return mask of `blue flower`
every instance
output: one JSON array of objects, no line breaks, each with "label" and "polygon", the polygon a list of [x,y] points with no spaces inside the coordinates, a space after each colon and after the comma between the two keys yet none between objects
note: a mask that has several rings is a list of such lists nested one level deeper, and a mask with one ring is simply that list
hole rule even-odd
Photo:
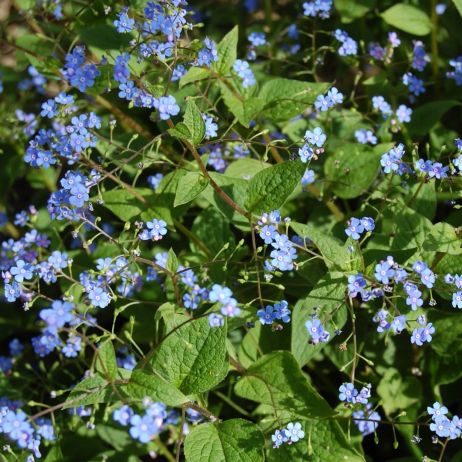
[{"label": "blue flower", "polygon": [[[462,309],[462,291],[457,291],[459,292],[454,293],[452,297],[452,306],[455,308]],[[5,290],[6,292],[6,289]]]},{"label": "blue flower", "polygon": [[273,307],[271,305],[267,305],[265,309],[261,309],[257,311],[257,315],[262,325],[268,325],[272,324],[275,318],[275,315]]},{"label": "blue flower", "polygon": [[210,313],[208,317],[208,320],[210,327],[222,327],[224,324],[224,319],[222,315],[214,313]]},{"label": "blue flower", "polygon": [[439,402],[435,402],[432,406],[427,407],[427,411],[430,416],[434,419],[445,415],[449,412],[448,411],[447,407],[443,406]]},{"label": "blue flower", "polygon": [[154,106],[159,113],[161,120],[168,120],[172,116],[179,114],[180,108],[177,103],[174,97],[170,95],[170,96],[161,97],[154,102]]},{"label": "blue flower", "polygon": [[353,219],[349,220],[348,226],[345,231],[346,235],[354,240],[359,240],[360,238],[360,234],[364,232],[364,226],[361,220],[360,220],[356,218],[351,218]]},{"label": "blue flower", "polygon": [[141,240],[150,240],[157,241],[162,239],[165,234],[167,234],[167,229],[166,227],[167,223],[163,220],[153,219],[145,224],[147,229],[145,229],[141,232],[139,236]]},{"label": "blue flower", "polygon": [[316,344],[324,342],[328,342],[330,336],[329,332],[325,331],[324,327],[319,319],[313,317],[313,318],[305,322],[305,326],[311,338],[312,344]]},{"label": "blue flower", "polygon": [[132,438],[141,442],[142,443],[147,443],[159,432],[159,428],[156,424],[154,420],[151,416],[146,415],[142,417],[136,414],[131,417],[130,422],[131,427],[129,431]]},{"label": "blue flower", "polygon": [[274,434],[271,437],[271,438],[273,442],[273,448],[277,448],[288,441],[289,441],[289,433],[286,429],[283,429],[279,430],[275,430]]},{"label": "blue flower", "polygon": [[289,435],[290,441],[293,443],[298,442],[299,440],[304,438],[305,434],[305,433],[302,429],[301,425],[298,421],[294,423],[290,422],[291,423],[288,423],[286,428]]},{"label": "blue flower", "polygon": [[396,111],[396,116],[398,119],[400,123],[407,123],[411,121],[412,109],[402,104],[403,105],[400,105]]},{"label": "blue flower", "polygon": [[248,39],[251,44],[256,47],[265,45],[267,42],[265,33],[261,32],[253,32],[248,35]]},{"label": "blue flower", "polygon": [[432,335],[435,331],[435,329],[432,325],[432,323],[428,323],[425,327],[421,328],[415,328],[412,333],[411,338],[411,343],[418,345],[416,346],[421,346],[426,342],[431,342],[432,340]]},{"label": "blue flower", "polygon": [[298,154],[302,162],[305,163],[312,159],[314,153],[311,147],[306,143],[298,150]]},{"label": "blue flower", "polygon": [[19,260],[16,262],[16,266],[11,267],[10,270],[11,275],[14,276],[15,281],[19,282],[23,282],[24,280],[28,280],[32,279],[33,275],[33,268],[31,264],[27,263],[23,260]]},{"label": "blue flower", "polygon": [[395,272],[388,261],[378,263],[375,267],[375,273],[374,275],[377,281],[382,283],[385,284],[389,284],[391,279],[393,278]]},{"label": "blue flower", "polygon": [[110,294],[106,292],[103,288],[96,286],[91,288],[88,292],[89,300],[90,300],[92,305],[96,307],[103,308],[110,304],[111,298]]},{"label": "blue flower", "polygon": [[352,383],[343,383],[339,388],[339,400],[342,401],[349,403],[355,403],[358,392],[357,390]]},{"label": "blue flower", "polygon": [[119,33],[128,33],[132,31],[135,23],[134,19],[128,17],[127,12],[128,11],[125,7],[118,15],[118,19],[115,20],[114,23]]},{"label": "blue flower", "polygon": [[113,420],[125,426],[129,424],[131,418],[134,414],[133,410],[127,405],[123,405],[123,406],[115,410],[112,415]]},{"label": "blue flower", "polygon": [[326,141],[327,137],[323,132],[322,128],[318,127],[317,127],[310,131],[306,131],[304,137],[307,142],[318,147],[322,147]]},{"label": "blue flower", "polygon": [[280,320],[285,323],[289,323],[290,321],[291,311],[289,310],[287,301],[283,300],[274,304],[274,318]]},{"label": "blue flower", "polygon": [[222,286],[218,284],[214,284],[209,294],[209,300],[212,302],[218,302],[223,304],[227,303],[231,300],[233,300],[232,297],[232,292],[229,288]]},{"label": "blue flower", "polygon": [[278,233],[275,226],[271,225],[265,225],[267,226],[263,226],[260,232],[260,237],[264,240],[265,244],[271,244],[276,236],[278,235]]},{"label": "blue flower", "polygon": [[233,69],[236,73],[242,80],[242,86],[245,88],[255,85],[256,81],[253,73],[248,62],[237,58],[233,65]]},{"label": "blue flower", "polygon": [[436,278],[435,274],[428,268],[424,270],[420,273],[421,278],[421,282],[428,288],[433,288]]}]

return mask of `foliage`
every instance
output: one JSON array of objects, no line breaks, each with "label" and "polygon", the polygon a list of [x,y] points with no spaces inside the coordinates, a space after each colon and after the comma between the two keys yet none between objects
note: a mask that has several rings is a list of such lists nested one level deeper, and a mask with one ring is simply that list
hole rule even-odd
[{"label": "foliage", "polygon": [[130,461],[163,460],[251,462],[272,461],[461,460],[462,308],[462,144],[459,121],[462,113],[461,1],[317,0],[290,2],[280,0],[186,1],[19,0],[0,4],[0,183],[1,289],[0,428],[3,461]]}]

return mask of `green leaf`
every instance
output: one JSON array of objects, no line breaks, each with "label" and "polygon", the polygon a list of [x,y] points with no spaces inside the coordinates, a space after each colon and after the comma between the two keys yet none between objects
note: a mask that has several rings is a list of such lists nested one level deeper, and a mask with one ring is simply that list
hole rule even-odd
[{"label": "green leaf", "polygon": [[278,350],[290,350],[290,329],[286,328],[280,331],[273,331],[270,326],[264,326],[260,323],[256,323],[254,327],[248,330],[247,334],[243,338],[238,351],[238,357],[240,362],[244,367],[248,367],[259,358],[262,354],[266,354]]},{"label": "green leaf", "polygon": [[437,198],[435,188],[435,181],[421,184],[417,183],[411,187],[408,194],[405,199],[406,201],[413,210],[431,220],[434,218],[436,212],[437,202]]},{"label": "green leaf", "polygon": [[265,104],[259,113],[259,116],[267,118],[275,122],[287,122],[287,120],[300,114],[313,104],[317,96],[327,90],[330,85],[323,83],[304,82],[282,78],[272,78],[263,85],[257,97]]},{"label": "green leaf", "polygon": [[111,339],[107,339],[100,345],[95,353],[96,360],[95,361],[96,366],[96,370],[104,377],[108,380],[114,380],[116,377],[118,368],[116,358],[114,347]]},{"label": "green leaf", "polygon": [[275,210],[283,205],[300,182],[306,170],[306,165],[298,161],[289,161],[275,165],[258,172],[249,182],[246,203],[247,210],[253,213],[258,214]]},{"label": "green leaf", "polygon": [[245,179],[249,179],[262,170],[266,168],[271,167],[271,164],[256,159],[250,158],[243,158],[235,161],[230,164],[225,171],[225,175],[229,177]]},{"label": "green leaf", "polygon": [[202,317],[183,324],[178,328],[170,332],[159,345],[155,347],[149,362],[154,370],[185,394],[201,393],[211,389],[223,380],[228,370],[228,364],[226,352],[226,327],[210,328],[207,317]]},{"label": "green leaf", "polygon": [[208,183],[208,179],[204,177],[201,173],[197,172],[188,172],[182,179],[182,181],[178,183],[178,188],[176,192],[174,203],[174,207],[191,202],[207,187]]},{"label": "green leaf", "polygon": [[414,6],[402,3],[398,3],[388,9],[381,14],[382,17],[388,24],[408,33],[419,36],[430,34],[432,25],[430,19],[426,13],[420,9]]},{"label": "green leaf", "polygon": [[460,15],[462,16],[462,0],[453,0],[453,2]]},{"label": "green leaf", "polygon": [[232,419],[217,423],[207,423],[199,425],[193,428],[186,438],[184,444],[185,456],[187,462],[264,462],[264,437],[261,431],[254,423],[241,419]]},{"label": "green leaf", "polygon": [[[145,205],[125,189],[113,189],[103,193],[102,198],[104,202],[104,206],[108,209],[124,222],[129,221],[139,215],[147,206]],[[144,197],[153,193],[152,189],[144,188],[140,188],[136,191]]]},{"label": "green leaf", "polygon": [[439,222],[432,226],[430,233],[427,234],[422,248],[427,251],[435,251],[452,255],[460,255],[462,251],[461,245],[462,243],[461,239],[457,235],[455,229],[450,224],[443,222]]},{"label": "green leaf", "polygon": [[381,398],[382,405],[385,411],[389,415],[400,410],[405,410],[410,406],[420,401],[421,399],[421,386],[420,382],[416,377],[410,376],[403,378],[401,373],[396,368],[388,368],[385,372],[377,388],[377,393]]},{"label": "green leaf", "polygon": [[166,265],[166,269],[172,273],[176,273],[177,270],[179,265],[178,259],[175,253],[171,247],[168,252],[167,260]]},{"label": "green leaf", "polygon": [[357,197],[366,192],[373,182],[380,170],[380,157],[387,149],[389,145],[379,145],[373,148],[366,145],[345,143],[336,149],[333,155],[329,156],[325,163],[324,168],[328,187],[341,198],[348,199]]},{"label": "green leaf", "polygon": [[346,270],[350,269],[352,256],[345,244],[331,234],[323,231],[314,225],[308,224],[303,224],[295,222],[290,222],[291,227],[301,238],[309,238],[319,250],[322,256],[324,257],[326,265],[329,268]]},{"label": "green leaf", "polygon": [[250,122],[260,110],[263,105],[263,101],[259,98],[253,97],[244,98],[234,84],[228,81],[227,82],[219,81],[220,91],[225,104],[230,111],[243,126],[249,127]]},{"label": "green leaf", "polygon": [[462,346],[462,316],[459,310],[454,310],[457,312],[451,313],[438,312],[434,310],[431,313],[430,320],[433,324],[435,328],[435,334],[433,334],[433,339],[430,346],[441,356],[448,357],[452,357],[460,353]]},{"label": "green leaf", "polygon": [[210,75],[210,70],[206,68],[191,67],[184,76],[182,76],[179,82],[180,89],[181,88],[190,83],[196,82],[208,78]]},{"label": "green leaf", "polygon": [[[228,177],[220,173],[210,172],[210,176],[227,195],[235,202],[243,208],[247,195],[248,181],[241,179]],[[222,213],[227,219],[235,224],[248,227],[248,220],[242,216],[223,200],[209,184],[202,193],[202,196]]]},{"label": "green leaf", "polygon": [[142,401],[145,397],[149,397],[154,401],[162,402],[169,406],[180,406],[190,400],[174,386],[167,381],[158,374],[139,369],[135,369],[132,373],[126,389],[126,391],[130,398]]},{"label": "green leaf", "polygon": [[237,25],[231,31],[226,34],[217,46],[218,58],[219,58],[217,62],[212,63],[212,69],[218,73],[224,76],[229,72],[237,58],[237,54],[238,36],[239,33]]},{"label": "green leaf", "polygon": [[327,403],[310,384],[300,368],[294,356],[288,351],[277,351],[264,356],[248,368],[245,374],[235,385],[235,393],[243,398],[272,406],[276,412],[281,411],[286,411],[305,418],[309,417],[323,418],[331,416],[335,413]]},{"label": "green leaf", "polygon": [[70,393],[63,408],[64,409],[72,408],[80,406],[91,405],[107,402],[109,401],[112,395],[112,390],[108,386],[108,382],[102,377],[97,374],[92,376],[91,376],[84,379],[75,386]]},{"label": "green leaf", "polygon": [[193,100],[189,99],[186,104],[186,110],[184,116],[184,122],[188,129],[191,134],[190,142],[191,141],[195,147],[201,142],[205,134],[205,123],[202,117],[202,115],[199,109]]},{"label": "green leaf", "polygon": [[339,12],[342,23],[349,23],[353,21],[358,18],[362,17],[368,12],[376,6],[376,0],[356,0],[353,2],[350,0],[334,0],[334,4],[337,11]]},{"label": "green leaf", "polygon": [[281,462],[298,461],[321,462],[365,462],[365,458],[353,448],[351,441],[348,441],[338,422],[334,420],[302,420],[301,423],[305,433],[305,438],[296,444],[289,445],[283,444],[276,450],[271,447],[268,451],[268,462]]},{"label": "green leaf", "polygon": [[[231,231],[228,222],[219,211],[212,207],[208,207],[198,215],[193,224],[192,231],[208,248],[212,253],[214,255],[218,254],[226,244],[231,249],[235,246],[235,239],[234,235]],[[190,241],[191,247],[194,251],[200,251],[200,248],[192,241]]]},{"label": "green leaf", "polygon": [[445,113],[455,106],[461,104],[455,100],[439,100],[423,104],[416,108],[413,112],[411,121],[408,126],[408,130],[412,136],[426,136],[430,131],[441,119]]},{"label": "green leaf", "polygon": [[323,277],[305,299],[299,300],[296,304],[292,313],[292,334],[291,351],[298,362],[303,366],[326,345],[323,343],[316,345],[309,344],[309,336],[305,326],[306,321],[310,319],[315,310],[327,331],[330,333],[330,338],[334,337],[334,330],[339,329],[343,326],[346,321],[346,310],[345,299],[346,277],[339,273],[334,272]]},{"label": "green leaf", "polygon": [[175,125],[175,127],[168,129],[168,133],[172,136],[178,139],[183,140],[191,140],[192,136],[191,132],[187,126],[184,122],[180,122]]},{"label": "green leaf", "polygon": [[59,444],[55,442],[53,446],[52,446],[45,459],[44,458],[44,462],[61,462],[65,460]]}]

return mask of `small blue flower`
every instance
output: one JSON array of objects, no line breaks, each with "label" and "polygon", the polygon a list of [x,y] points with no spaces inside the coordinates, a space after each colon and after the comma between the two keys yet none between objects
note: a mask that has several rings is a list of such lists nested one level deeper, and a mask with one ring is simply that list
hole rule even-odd
[{"label": "small blue flower", "polygon": [[343,383],[339,388],[339,400],[342,401],[349,403],[355,403],[358,392],[357,390],[352,383]]},{"label": "small blue flower", "polygon": [[272,324],[275,318],[275,315],[273,307],[271,305],[267,305],[265,309],[261,309],[257,311],[257,315],[262,325],[268,325]]},{"label": "small blue flower", "polygon": [[272,243],[274,239],[278,234],[276,227],[272,225],[267,225],[262,227],[259,236],[264,240],[265,244],[270,244]]},{"label": "small blue flower", "polygon": [[294,423],[290,422],[287,426],[286,428],[289,435],[290,441],[293,443],[298,442],[299,440],[304,438],[305,434],[305,433],[302,429],[301,425],[298,421]]},{"label": "small blue flower", "polygon": [[323,147],[324,144],[327,138],[327,137],[323,132],[322,128],[318,127],[317,127],[310,131],[306,131],[304,137],[307,142],[318,147]]},{"label": "small blue flower", "polygon": [[123,405],[123,406],[115,410],[112,415],[113,420],[125,426],[129,424],[131,418],[134,414],[133,410],[127,405]]},{"label": "small blue flower", "polygon": [[210,313],[208,317],[208,320],[210,327],[222,327],[224,324],[224,319],[222,315],[214,313]]},{"label": "small blue flower", "polygon": [[348,226],[345,231],[345,234],[349,237],[350,237],[354,240],[359,240],[360,238],[360,233],[361,235],[364,231],[364,226],[361,220],[360,220],[356,218],[351,218],[353,219],[349,220]]}]

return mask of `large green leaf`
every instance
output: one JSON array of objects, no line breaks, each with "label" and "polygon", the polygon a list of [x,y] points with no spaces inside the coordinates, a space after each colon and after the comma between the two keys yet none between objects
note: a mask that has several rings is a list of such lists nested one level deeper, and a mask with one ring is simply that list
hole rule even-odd
[{"label": "large green leaf", "polygon": [[439,122],[444,114],[453,107],[461,104],[455,100],[440,100],[438,101],[434,101],[418,106],[413,112],[411,121],[409,124],[409,130],[412,136],[426,136],[436,123]]},{"label": "large green leaf", "polygon": [[366,145],[345,143],[336,149],[333,155],[329,156],[325,163],[324,168],[326,176],[327,186],[336,194],[340,197],[346,199],[354,198],[362,194],[370,187],[380,170],[380,156],[389,149],[390,145],[379,145],[373,148]]},{"label": "large green leaf", "polygon": [[190,141],[196,147],[202,140],[205,134],[205,123],[199,109],[193,100],[189,99],[186,103],[186,108],[183,120],[174,127],[168,130],[171,135],[179,139]]},{"label": "large green leaf", "polygon": [[[248,181],[241,179],[229,177],[219,173],[210,172],[210,176],[227,195],[235,202],[243,208],[247,195]],[[248,227],[248,220],[243,217],[228,204],[213,188],[209,183],[201,195],[226,217],[231,222]]]},{"label": "large green leaf", "polygon": [[452,255],[460,255],[462,252],[461,246],[462,242],[458,235],[456,234],[456,230],[449,224],[444,222],[440,222],[433,225],[429,233],[427,234],[423,243],[423,249],[427,251],[435,251]]},{"label": "large green leaf", "polygon": [[306,169],[306,165],[299,161],[288,161],[283,163],[277,164],[258,172],[249,182],[247,193],[246,206],[249,211],[256,214],[260,214],[277,209],[283,205],[300,182]]},{"label": "large green leaf", "polygon": [[226,352],[226,327],[210,327],[206,316],[183,324],[178,328],[169,333],[161,343],[155,347],[150,358],[149,363],[155,371],[185,394],[202,393],[212,388],[223,380],[228,370],[228,362]]},{"label": "large green leaf", "polygon": [[368,12],[376,6],[376,0],[356,0],[353,2],[350,0],[334,0],[334,4],[336,9],[340,14],[340,18],[343,23],[349,23],[363,16]]},{"label": "large green leaf", "polygon": [[208,423],[202,424],[192,429],[185,439],[184,447],[186,460],[188,462],[263,462],[264,458],[263,450],[264,448],[264,438],[262,433],[254,423],[241,419],[233,419],[218,423]]},{"label": "large green leaf", "polygon": [[339,273],[331,273],[320,280],[316,286],[306,298],[298,301],[295,306],[292,315],[292,335],[291,350],[294,356],[301,365],[305,364],[317,353],[324,347],[325,343],[313,345],[308,342],[310,338],[305,326],[306,321],[315,313],[322,322],[325,328],[330,334],[331,340],[334,335],[334,331],[341,328],[346,321],[346,308],[345,301],[346,277]]},{"label": "large green leaf", "polygon": [[100,345],[95,353],[95,358],[96,370],[104,377],[108,380],[112,380],[116,378],[118,368],[116,358],[115,352],[112,341],[113,340],[107,339]]},{"label": "large green leaf", "polygon": [[176,192],[174,203],[174,207],[191,202],[207,187],[208,181],[201,173],[197,172],[189,172],[184,175],[181,182],[178,183],[178,188]]},{"label": "large green leaf", "polygon": [[403,3],[398,3],[389,8],[381,14],[382,18],[389,24],[399,29],[414,35],[423,36],[429,34],[432,26],[430,19],[426,13],[417,7]]},{"label": "large green leaf", "polygon": [[352,259],[352,255],[344,243],[332,235],[321,230],[317,227],[310,224],[303,224],[295,222],[290,222],[290,225],[295,232],[302,238],[309,238],[319,250],[328,268],[347,270],[350,269]]},{"label": "large green leaf", "polygon": [[243,126],[248,127],[251,121],[256,115],[263,105],[263,102],[260,98],[252,96],[248,97],[244,97],[240,92],[237,87],[228,80],[226,81],[219,81],[219,87],[225,104],[229,110]]},{"label": "large green leaf", "polygon": [[238,30],[238,26],[235,26],[231,31],[226,34],[217,46],[218,60],[212,64],[212,69],[222,75],[225,75],[232,67],[237,57],[237,48],[239,31]]},{"label": "large green leaf", "polygon": [[175,387],[159,375],[155,373],[144,370],[138,369],[133,371],[126,389],[127,394],[131,399],[142,400],[146,397],[150,397],[154,401],[162,402],[170,406],[179,406],[187,402],[188,398]]},{"label": "large green leaf", "polygon": [[377,388],[377,393],[381,398],[382,405],[385,411],[388,415],[400,410],[404,410],[408,407],[418,402],[422,398],[421,393],[421,382],[415,377],[411,376],[403,377],[399,370],[393,368],[387,369],[380,382]]},{"label": "large green leaf", "polygon": [[320,418],[332,416],[334,412],[328,404],[311,385],[301,370],[299,365],[293,355],[287,351],[277,351],[264,356],[258,360],[248,368],[245,374],[236,384],[235,393],[244,398],[261,403],[272,406],[275,412],[284,411],[306,418]]},{"label": "large green leaf", "polygon": [[264,105],[259,112],[259,116],[267,118],[273,121],[282,121],[286,122],[291,118],[299,115],[314,103],[317,96],[327,90],[329,84],[321,83],[306,82],[281,78],[273,78],[265,83],[258,94],[258,97]]}]

